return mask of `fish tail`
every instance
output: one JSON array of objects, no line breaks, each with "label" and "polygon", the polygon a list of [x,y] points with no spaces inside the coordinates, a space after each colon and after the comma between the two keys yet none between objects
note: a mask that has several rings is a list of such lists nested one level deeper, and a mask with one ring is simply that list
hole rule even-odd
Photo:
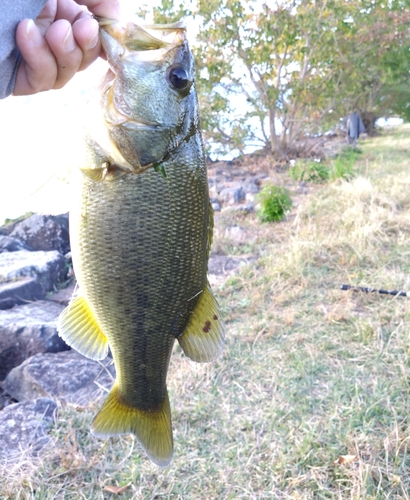
[{"label": "fish tail", "polygon": [[149,458],[158,466],[165,467],[169,465],[172,459],[173,449],[173,444],[170,406],[167,392],[161,407],[155,410],[141,410],[130,406],[121,401],[117,384],[115,384],[108,395],[102,407],[95,417],[92,423],[91,430],[92,434],[98,437],[106,437],[130,433],[135,434],[138,440],[146,452]]}]

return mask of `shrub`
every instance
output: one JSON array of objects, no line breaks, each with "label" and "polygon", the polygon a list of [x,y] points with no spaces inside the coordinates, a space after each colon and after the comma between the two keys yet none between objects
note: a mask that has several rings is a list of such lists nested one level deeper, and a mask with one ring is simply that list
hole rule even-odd
[{"label": "shrub", "polygon": [[329,168],[326,164],[322,162],[310,161],[298,161],[295,165],[290,168],[289,174],[294,180],[321,183],[329,178]]},{"label": "shrub", "polygon": [[260,207],[258,211],[258,217],[263,222],[272,222],[281,220],[285,214],[291,207],[292,203],[287,189],[282,187],[271,185],[266,185],[261,191],[257,197],[257,201],[260,203]]}]

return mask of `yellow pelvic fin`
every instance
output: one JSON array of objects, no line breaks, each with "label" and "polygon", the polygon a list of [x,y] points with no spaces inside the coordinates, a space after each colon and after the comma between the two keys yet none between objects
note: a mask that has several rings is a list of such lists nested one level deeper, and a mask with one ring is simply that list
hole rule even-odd
[{"label": "yellow pelvic fin", "polygon": [[72,299],[67,308],[63,310],[58,319],[57,327],[59,336],[70,346],[86,357],[96,360],[104,359],[108,353],[108,341],[106,337],[102,332],[87,304],[87,303],[82,295]]},{"label": "yellow pelvic fin", "polygon": [[151,461],[161,467],[165,467],[169,465],[172,459],[173,451],[173,444],[170,407],[169,403],[168,394],[160,408],[154,411],[141,410],[128,405],[121,400],[117,384],[114,384],[102,407],[95,417],[91,427],[91,432],[98,437],[106,437],[130,433],[134,434],[146,452]]},{"label": "yellow pelvic fin", "polygon": [[220,353],[222,349],[224,341],[224,325],[221,319],[221,315],[217,301],[213,295],[209,285],[202,291],[195,309],[192,314],[188,324],[183,333],[178,339],[180,345],[186,355],[195,362],[209,362],[216,358]]}]

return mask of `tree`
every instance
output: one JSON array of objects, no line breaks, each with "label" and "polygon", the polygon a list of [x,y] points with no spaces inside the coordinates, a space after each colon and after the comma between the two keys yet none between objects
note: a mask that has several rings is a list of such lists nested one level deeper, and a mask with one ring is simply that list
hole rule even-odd
[{"label": "tree", "polygon": [[236,149],[243,152],[244,144],[260,145],[274,154],[282,157],[297,154],[298,142],[302,137],[321,133],[340,122],[340,118],[355,106],[362,114],[398,113],[406,117],[410,115],[410,91],[406,89],[410,67],[410,11],[405,0],[281,0],[262,3],[255,0],[200,0],[175,6],[175,2],[163,0],[160,8],[154,10],[155,22],[171,22],[182,17],[191,17],[202,24],[194,50],[197,63],[198,89],[204,133],[209,144],[218,146],[220,151]]}]

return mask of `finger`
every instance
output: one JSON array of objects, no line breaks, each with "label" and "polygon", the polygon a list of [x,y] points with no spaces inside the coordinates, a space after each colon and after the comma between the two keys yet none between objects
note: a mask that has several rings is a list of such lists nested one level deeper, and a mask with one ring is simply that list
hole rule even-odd
[{"label": "finger", "polygon": [[119,19],[120,7],[119,0],[77,0],[78,4],[86,6],[90,12],[97,16],[104,17],[112,19]]},{"label": "finger", "polygon": [[57,20],[49,28],[46,34],[46,40],[55,58],[57,66],[57,75],[53,89],[57,89],[63,87],[74,75],[78,70],[82,62],[83,56],[82,51],[76,42],[71,25],[68,20]]},{"label": "finger", "polygon": [[55,58],[46,41],[35,24],[33,20],[26,19],[19,23],[16,32],[16,42],[24,60],[21,63],[18,70],[13,95],[28,95],[53,88],[55,83],[58,71]]},{"label": "finger", "polygon": [[101,45],[99,37],[99,26],[96,20],[89,17],[87,18],[82,18],[75,22],[72,28],[75,40],[82,51],[82,60],[78,70],[80,71],[85,69],[101,54]]}]

